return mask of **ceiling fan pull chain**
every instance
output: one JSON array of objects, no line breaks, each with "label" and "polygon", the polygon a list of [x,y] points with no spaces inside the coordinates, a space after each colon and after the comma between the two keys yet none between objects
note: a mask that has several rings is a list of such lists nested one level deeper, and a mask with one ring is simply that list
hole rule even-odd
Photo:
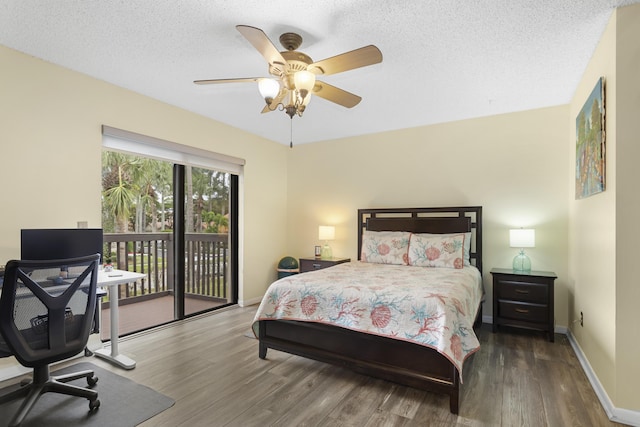
[{"label": "ceiling fan pull chain", "polygon": [[290,148],[294,147],[293,146],[292,137],[292,131],[293,117],[291,117],[290,124]]}]

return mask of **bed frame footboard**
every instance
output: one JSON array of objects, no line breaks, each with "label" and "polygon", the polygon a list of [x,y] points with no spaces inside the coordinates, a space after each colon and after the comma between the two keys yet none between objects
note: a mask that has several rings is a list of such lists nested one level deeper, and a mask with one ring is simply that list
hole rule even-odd
[{"label": "bed frame footboard", "polygon": [[459,391],[460,387],[458,371],[450,361],[433,349],[411,343],[388,338],[364,334],[338,327],[320,324],[277,320],[259,321],[259,357],[264,359],[269,348],[344,367],[359,373],[424,390],[447,394],[450,398],[450,411],[457,415],[459,407]]}]

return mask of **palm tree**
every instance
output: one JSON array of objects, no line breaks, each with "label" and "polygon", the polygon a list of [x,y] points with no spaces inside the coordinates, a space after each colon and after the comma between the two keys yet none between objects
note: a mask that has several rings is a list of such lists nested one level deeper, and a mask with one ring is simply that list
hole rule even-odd
[{"label": "palm tree", "polygon": [[161,231],[165,230],[167,218],[166,213],[166,205],[167,201],[172,201],[173,194],[172,173],[172,168],[170,164],[166,162],[158,162],[156,171],[156,191],[158,195]]},{"label": "palm tree", "polygon": [[203,225],[204,220],[203,218],[203,214],[206,210],[207,206],[208,196],[210,186],[208,178],[209,176],[208,171],[200,168],[192,168],[192,190],[193,192],[192,197],[194,221],[194,228],[190,231],[202,232],[205,227]]},{"label": "palm tree", "polygon": [[[135,160],[130,156],[120,153],[107,151],[103,153],[102,161],[103,165],[103,210],[113,218],[116,233],[127,233],[129,217],[136,198],[136,194],[129,182],[127,171],[129,167]],[[119,262],[118,268],[124,268],[124,262],[126,258],[126,249],[123,245],[119,250],[118,258]]]},{"label": "palm tree", "polygon": [[128,168],[136,161],[126,154],[114,152],[104,152],[103,159],[103,199],[104,209],[114,217],[115,232],[120,233],[127,232],[129,216],[133,206],[136,196],[136,192],[130,182]]},{"label": "palm tree", "polygon": [[168,172],[168,163],[148,158],[140,158],[136,163],[132,176],[135,188],[140,189],[137,195],[136,212],[136,232],[145,232],[146,228],[146,221],[147,215],[150,219],[151,227],[151,231],[155,232],[157,228],[157,216],[159,207],[159,198],[157,192],[157,188],[162,187],[170,175],[163,177],[162,175]]}]

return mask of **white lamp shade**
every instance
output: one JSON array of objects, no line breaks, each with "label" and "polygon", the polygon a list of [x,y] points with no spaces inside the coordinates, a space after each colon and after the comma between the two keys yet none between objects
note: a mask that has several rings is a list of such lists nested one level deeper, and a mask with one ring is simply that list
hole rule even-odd
[{"label": "white lamp shade", "polygon": [[315,84],[316,77],[314,73],[304,70],[306,71],[299,71],[295,73],[294,78],[294,82],[295,88],[299,91],[306,90],[309,94],[313,88]]},{"label": "white lamp shade", "polygon": [[264,99],[274,99],[278,94],[280,90],[280,85],[275,79],[264,78],[259,80],[258,84],[259,88],[259,92]]},{"label": "white lamp shade", "polygon": [[535,247],[535,229],[510,229],[510,247],[519,248],[528,248]]},{"label": "white lamp shade", "polygon": [[312,97],[308,95],[304,97],[302,105],[305,107],[308,105]]},{"label": "white lamp shade", "polygon": [[319,233],[318,231],[319,240],[325,240],[323,241],[332,240],[335,238],[335,227],[333,226],[319,226]]}]

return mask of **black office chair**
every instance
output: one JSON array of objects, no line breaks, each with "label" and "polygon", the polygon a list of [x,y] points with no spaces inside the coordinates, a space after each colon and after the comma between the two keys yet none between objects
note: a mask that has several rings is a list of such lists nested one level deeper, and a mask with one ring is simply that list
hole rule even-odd
[{"label": "black office chair", "polygon": [[98,380],[90,370],[54,377],[50,375],[50,364],[73,356],[84,351],[94,322],[99,254],[89,256],[62,260],[40,261],[11,261],[6,264],[0,304],[0,357],[14,356],[24,366],[33,368],[33,379],[29,382],[24,382],[20,388],[0,398],[1,404],[22,396],[26,397],[9,425],[16,426],[20,424],[41,395],[47,392],[55,392],[89,399],[89,410],[93,411],[100,406],[97,391],[65,383],[85,377],[90,388],[94,386]]}]

